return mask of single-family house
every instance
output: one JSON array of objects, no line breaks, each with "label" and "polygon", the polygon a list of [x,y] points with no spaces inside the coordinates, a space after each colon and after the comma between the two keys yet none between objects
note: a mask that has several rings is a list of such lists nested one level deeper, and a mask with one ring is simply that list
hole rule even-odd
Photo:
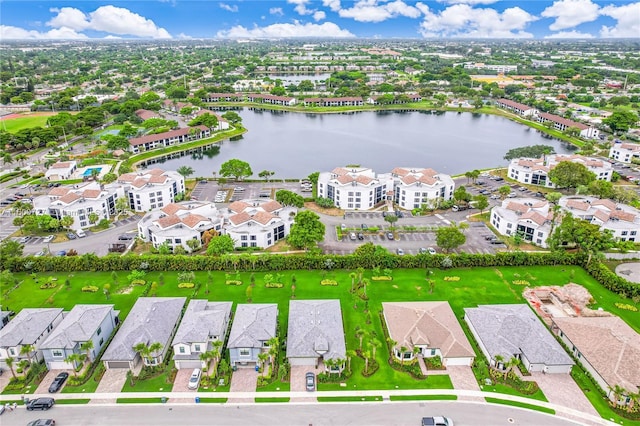
[{"label": "single-family house", "polygon": [[[12,358],[15,365],[24,359],[34,359],[41,361],[43,357],[40,347],[43,342],[63,319],[63,308],[24,308],[9,322],[0,330],[0,367],[7,370],[6,358]],[[22,353],[23,347],[31,344],[33,351],[29,353]]]},{"label": "single-family house", "polygon": [[526,117],[533,116],[539,113],[536,108],[520,103],[503,98],[496,101],[498,107],[511,111],[519,115]]},{"label": "single-family house", "polygon": [[428,357],[440,357],[444,366],[462,365],[469,366],[473,363],[475,354],[448,302],[444,301],[437,301],[433,302],[383,302],[383,315],[389,336],[395,343],[392,349],[394,355],[398,360],[411,361],[417,356]]},{"label": "single-family house", "polygon": [[[114,310],[114,305],[100,304],[93,305],[82,304],[74,306],[68,313],[63,314],[64,318],[40,346],[48,370],[61,369],[70,369],[75,368],[82,363],[66,361],[71,354],[86,354],[89,361],[93,362],[119,322],[118,316],[119,311]],[[92,342],[91,347],[86,350],[81,346],[90,341]]]},{"label": "single-family house", "polygon": [[290,365],[314,366],[338,373],[343,369],[346,358],[346,348],[341,308],[339,299],[330,300],[291,300],[289,304],[289,312],[286,355]]},{"label": "single-family house", "polygon": [[[126,369],[135,370],[142,360],[145,366],[154,366],[162,363],[167,353],[179,322],[183,307],[186,301],[186,297],[139,297],[112,340],[102,357],[106,369]],[[148,348],[157,343],[162,346],[158,351],[146,354],[143,361],[141,354],[133,349],[137,344],[144,344]]]},{"label": "single-family house", "polygon": [[640,144],[630,143],[614,143],[610,149],[609,157],[617,161],[625,163],[631,163],[635,159],[640,159]]},{"label": "single-family house", "polygon": [[502,305],[482,305],[475,308],[464,308],[465,314],[464,318],[483,353],[491,365],[504,370],[513,357],[518,359],[529,372],[538,371],[549,373],[570,373],[574,363],[570,357],[547,328],[538,318],[527,304],[506,304]]},{"label": "single-family house", "polygon": [[[595,317],[553,317],[551,329],[556,333],[574,356],[612,401],[618,400],[618,403],[626,404],[630,403],[629,393],[638,393],[640,389],[640,335],[621,319],[616,316],[599,316]],[[625,390],[624,395],[616,395],[614,391],[617,385]]]},{"label": "single-family house", "polygon": [[70,179],[73,174],[77,169],[77,162],[72,160],[73,161],[69,161],[59,162],[55,163],[50,166],[45,173],[45,179],[52,181],[66,180]]},{"label": "single-family house", "polygon": [[[199,357],[204,353],[213,350],[215,341],[224,344],[231,316],[232,302],[212,302],[200,299],[192,299],[189,303],[181,321],[172,343],[174,355],[174,362],[177,369],[188,368],[204,368],[207,363]],[[217,349],[222,354],[222,346]]]},{"label": "single-family house", "polygon": [[238,304],[230,332],[227,346],[229,350],[230,358],[230,362],[232,367],[244,366],[257,364],[259,353],[268,351],[270,347],[268,342],[272,338],[276,337],[277,331],[277,319],[278,311],[277,304]]}]

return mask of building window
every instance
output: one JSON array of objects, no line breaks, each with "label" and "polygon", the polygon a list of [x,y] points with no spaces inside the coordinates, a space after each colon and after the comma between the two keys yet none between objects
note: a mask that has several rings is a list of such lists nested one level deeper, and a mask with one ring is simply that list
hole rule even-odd
[{"label": "building window", "polygon": [[179,353],[183,354],[185,353],[185,349],[184,346],[179,346]]},{"label": "building window", "polygon": [[241,237],[241,241],[245,241],[247,240],[247,236],[246,235],[242,235]]},{"label": "building window", "polygon": [[62,358],[63,356],[63,351],[59,349],[55,349],[51,351],[53,357],[56,358]]},{"label": "building window", "polygon": [[249,357],[250,355],[250,349],[246,348],[243,348],[239,349],[239,356],[244,357]]},{"label": "building window", "polygon": [[102,330],[101,331],[101,327],[99,327],[96,332],[97,337],[98,336],[100,335]]},{"label": "building window", "polygon": [[201,352],[201,345],[199,344],[195,344],[194,347],[194,351],[197,352]]},{"label": "building window", "polygon": [[258,238],[254,235],[251,235],[250,238],[251,241],[256,241],[257,239]]}]

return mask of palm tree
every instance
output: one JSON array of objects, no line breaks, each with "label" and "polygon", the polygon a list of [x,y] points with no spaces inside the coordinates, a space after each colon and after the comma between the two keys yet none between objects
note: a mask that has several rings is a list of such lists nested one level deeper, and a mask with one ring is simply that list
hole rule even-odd
[{"label": "palm tree", "polygon": [[133,350],[140,355],[143,360],[143,362],[146,366],[146,359],[149,358],[150,354],[150,348],[146,343],[142,342],[133,346]]},{"label": "palm tree", "polygon": [[14,378],[16,377],[14,369],[14,363],[15,359],[11,357],[7,357],[5,360],[6,365],[8,366],[12,374],[13,379]]},{"label": "palm tree", "polygon": [[368,333],[363,329],[358,326],[356,326],[355,335],[359,340],[359,349],[362,350],[363,340],[363,339]]},{"label": "palm tree", "polygon": [[150,354],[153,358],[157,358],[158,354],[162,350],[163,346],[162,344],[158,342],[154,342],[149,346]]},{"label": "palm tree", "polygon": [[495,363],[494,367],[497,371],[499,368],[499,364],[502,363],[504,367],[504,357],[501,355],[498,354],[494,356],[494,359]]},{"label": "palm tree", "polygon": [[35,350],[35,346],[30,344],[26,344],[21,346],[20,354],[22,355],[26,355],[29,361],[30,364],[32,360],[32,354]]},{"label": "palm tree", "polygon": [[393,340],[392,338],[388,337],[387,340],[387,344],[388,344],[390,348],[390,353],[393,355],[391,356],[395,356],[395,346],[397,345],[397,341]]},{"label": "palm tree", "polygon": [[266,376],[267,374],[267,365],[266,363],[270,356],[270,354],[266,352],[262,352],[258,354],[258,358],[260,362],[263,369],[263,376]]},{"label": "palm tree", "polygon": [[507,369],[507,370],[504,377],[506,379],[510,371],[511,372],[512,371],[514,367],[516,367],[520,364],[520,360],[519,359],[515,357],[511,357],[507,363],[506,365]]},{"label": "palm tree", "polygon": [[614,404],[617,407],[619,405],[620,401],[625,393],[626,393],[626,390],[622,387],[620,385],[616,384],[613,388],[609,388],[610,390],[613,394],[615,399]]},{"label": "palm tree", "polygon": [[77,363],[81,363],[85,360],[86,356],[85,354],[73,353],[65,358],[65,362],[69,363],[73,365],[73,372],[75,377],[77,377],[77,370],[76,365]]},{"label": "palm tree", "polygon": [[355,272],[351,272],[349,275],[351,279],[351,293],[355,292],[354,291],[355,279],[357,278],[357,274]]},{"label": "palm tree", "polygon": [[176,171],[185,178],[186,178],[194,173],[194,169],[193,168],[189,166],[183,165],[184,166],[180,166]]},{"label": "palm tree", "polygon": [[272,337],[266,342],[269,346],[269,350],[268,352],[270,356],[272,371],[274,370],[275,363],[276,357],[278,353],[278,349],[279,341],[277,337]]},{"label": "palm tree", "polygon": [[372,351],[372,355],[375,360],[376,352],[377,348],[381,347],[382,345],[381,341],[375,338],[372,338],[368,344]]},{"label": "palm tree", "polygon": [[369,360],[371,356],[371,352],[368,350],[364,351],[363,350],[362,354],[365,359],[365,373],[369,372],[368,371],[368,366]]},{"label": "palm tree", "polygon": [[357,353],[353,350],[347,350],[346,353],[347,357],[348,369],[349,373],[351,373],[351,362],[352,358],[357,356]]},{"label": "palm tree", "polygon": [[[201,353],[200,352],[199,359],[205,363],[205,367],[206,365],[208,368],[209,360],[210,362],[213,358],[213,351],[206,351]],[[208,375],[211,376],[211,374]]]},{"label": "palm tree", "polygon": [[409,349],[405,346],[401,346],[400,348],[401,356],[401,364],[404,366],[405,357],[404,356],[405,352],[409,351],[407,350]]},{"label": "palm tree", "polygon": [[217,340],[212,342],[213,349],[210,351],[213,355],[214,365],[214,371],[217,370],[218,363],[219,363],[222,351],[223,342],[219,340]]},{"label": "palm tree", "polygon": [[90,360],[91,351],[94,347],[94,344],[92,340],[89,340],[81,344],[80,349],[86,352],[86,359],[89,360]]}]

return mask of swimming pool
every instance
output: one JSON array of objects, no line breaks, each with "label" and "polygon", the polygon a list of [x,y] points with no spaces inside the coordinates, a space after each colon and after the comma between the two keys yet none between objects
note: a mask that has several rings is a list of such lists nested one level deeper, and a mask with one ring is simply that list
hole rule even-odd
[{"label": "swimming pool", "polygon": [[88,168],[84,171],[82,176],[84,177],[88,177],[92,175],[92,171],[95,170],[98,175],[101,172],[102,168],[100,167],[95,167],[93,168]]}]

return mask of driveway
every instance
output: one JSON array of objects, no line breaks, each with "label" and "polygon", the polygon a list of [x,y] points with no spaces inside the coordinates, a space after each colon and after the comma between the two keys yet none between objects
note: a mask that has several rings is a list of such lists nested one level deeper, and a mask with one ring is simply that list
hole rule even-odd
[{"label": "driveway", "polygon": [[[33,393],[38,394],[44,394],[48,393],[48,389],[55,377],[60,373],[66,371],[69,375],[70,379],[73,375],[73,370],[50,370],[45,376],[38,387]],[[67,382],[66,380],[59,392],[66,386]]]},{"label": "driveway", "polygon": [[[290,371],[290,388],[291,392],[305,392],[310,396],[302,397],[292,397],[290,402],[318,402],[315,393],[306,391],[306,381],[305,376],[307,372],[312,372],[317,376],[321,371],[320,369],[316,369],[312,366],[291,366]],[[316,388],[317,386],[317,377],[316,379]]]},{"label": "driveway", "polygon": [[[127,379],[127,373],[128,369],[107,369],[104,374],[95,392],[98,393],[120,393]],[[103,399],[97,400],[92,399],[90,403],[105,403],[107,402],[112,403],[116,400]]]},{"label": "driveway", "polygon": [[[481,390],[473,373],[471,367],[467,366],[448,366],[446,369],[455,390],[468,390],[479,391]],[[464,396],[460,396],[459,400],[476,401],[484,401],[484,398],[480,397]]]},{"label": "driveway", "polygon": [[[234,393],[235,392],[241,393],[242,392],[256,392],[258,373],[254,368],[240,368],[233,372],[230,387],[230,392]],[[254,402],[254,398],[252,397],[247,398],[239,397],[233,397],[228,399],[228,402],[233,403]]]},{"label": "driveway", "polygon": [[[536,381],[550,403],[556,404],[572,408],[576,410],[597,416],[599,415],[584,394],[580,388],[569,374],[544,374],[540,372],[533,372],[530,379]],[[529,378],[525,377],[523,379],[527,380]]]},{"label": "driveway", "polygon": [[193,393],[197,392],[197,389],[192,390],[188,388],[188,384],[190,377],[193,372],[193,369],[187,368],[179,369],[174,380],[172,392],[188,392]]}]

